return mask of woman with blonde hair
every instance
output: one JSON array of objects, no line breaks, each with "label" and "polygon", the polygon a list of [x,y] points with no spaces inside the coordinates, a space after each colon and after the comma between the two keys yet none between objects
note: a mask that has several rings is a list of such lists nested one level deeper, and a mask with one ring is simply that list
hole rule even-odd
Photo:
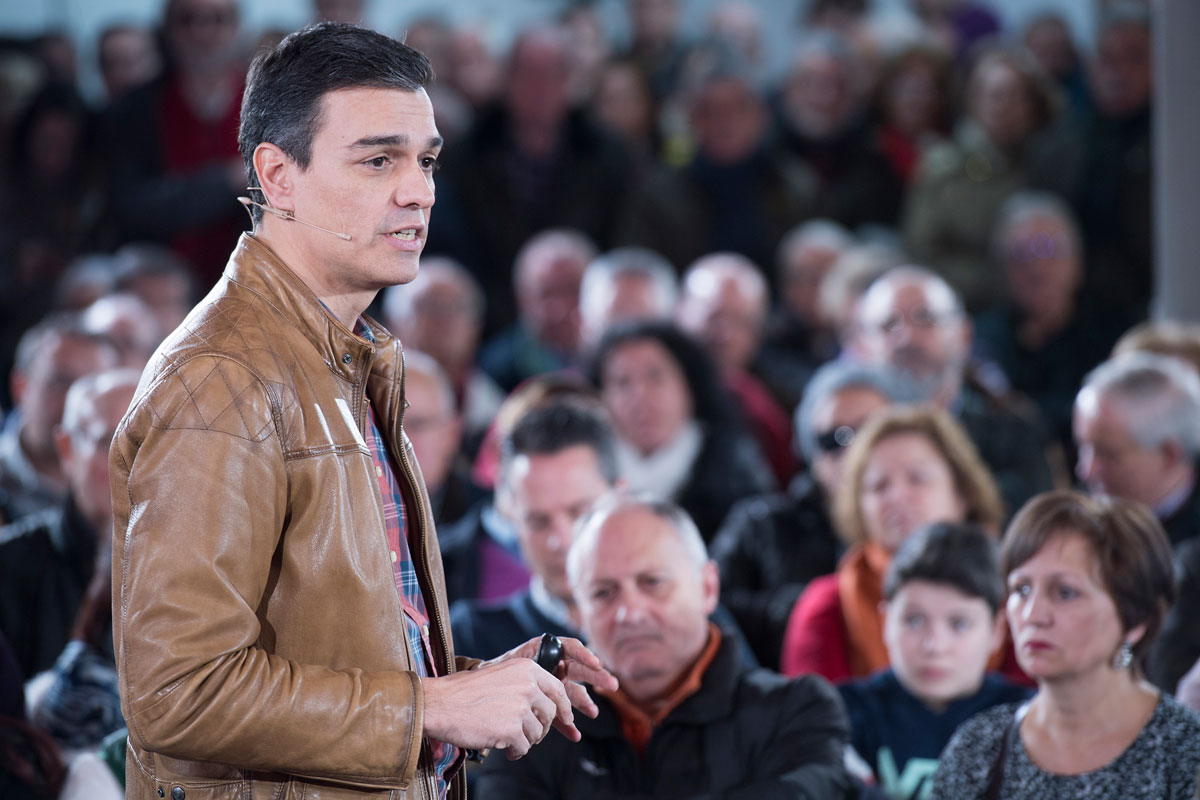
[{"label": "woman with blonde hair", "polygon": [[1003,522],[1003,507],[995,482],[963,430],[944,410],[930,406],[909,407],[899,406],[876,415],[855,436],[846,454],[841,484],[834,500],[834,525],[849,547],[834,574],[815,579],[805,588],[790,617],[781,659],[781,671],[789,676],[813,671],[833,681],[868,675],[889,665],[879,608],[883,598],[883,578],[893,554],[915,529],[932,522],[971,522],[996,533]]}]

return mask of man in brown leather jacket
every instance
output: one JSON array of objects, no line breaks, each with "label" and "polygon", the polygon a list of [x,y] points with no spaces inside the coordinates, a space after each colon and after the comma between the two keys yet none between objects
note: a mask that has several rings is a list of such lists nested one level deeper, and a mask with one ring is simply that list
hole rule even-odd
[{"label": "man in brown leather jacket", "polygon": [[447,618],[442,568],[425,488],[404,431],[404,374],[400,344],[363,313],[379,289],[415,278],[434,194],[433,175],[441,145],[425,85],[432,75],[423,55],[386,37],[351,26],[323,25],[301,31],[255,60],[248,77],[239,137],[253,197],[254,233],[243,236],[216,287],[157,352],[114,439],[110,461],[114,511],[114,633],[123,707],[130,731],[126,773],[129,798],[410,798],[463,797],[462,762],[467,749],[500,748],[519,758],[553,726],[577,741],[571,706],[594,716],[596,706],[577,681],[616,687],[595,656],[571,639],[556,677],[532,663],[536,640],[485,664],[455,656]]}]

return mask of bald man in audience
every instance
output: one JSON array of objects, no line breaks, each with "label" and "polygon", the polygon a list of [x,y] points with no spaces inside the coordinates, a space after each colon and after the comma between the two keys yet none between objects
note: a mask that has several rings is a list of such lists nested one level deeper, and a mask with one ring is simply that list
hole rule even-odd
[{"label": "bald man in audience", "polygon": [[517,763],[492,755],[485,762],[478,786],[480,795],[496,800],[539,798],[750,797],[808,797],[835,800],[852,796],[852,785],[842,766],[849,724],[833,689],[819,676],[803,676],[790,681],[740,662],[736,645],[708,618],[719,602],[719,576],[696,527],[686,513],[672,503],[645,496],[612,494],[600,500],[578,524],[565,566],[585,636],[621,683],[619,691],[598,693],[599,717],[579,722],[583,738],[573,751],[551,740]]}]

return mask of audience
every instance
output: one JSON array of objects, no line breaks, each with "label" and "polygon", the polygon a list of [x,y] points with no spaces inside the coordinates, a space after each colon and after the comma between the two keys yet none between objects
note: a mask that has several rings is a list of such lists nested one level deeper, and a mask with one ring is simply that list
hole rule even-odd
[{"label": "audience", "polygon": [[[944,407],[967,430],[1011,509],[1068,478],[1071,463],[1088,489],[1146,502],[1174,542],[1178,602],[1169,609],[1143,670],[1165,692],[1200,684],[1196,601],[1195,442],[1189,425],[1200,397],[1184,366],[1136,368],[1146,352],[1181,358],[1200,375],[1200,335],[1179,320],[1144,322],[1153,290],[1151,7],[1135,0],[1104,0],[1086,37],[1058,5],[1034,2],[1015,19],[992,0],[911,0],[908,4],[813,0],[794,13],[780,6],[723,0],[696,12],[677,0],[628,0],[610,7],[500,11],[484,21],[417,9],[395,33],[426,51],[439,77],[430,94],[445,147],[429,250],[416,283],[390,291],[378,310],[407,348],[405,425],[432,496],[451,598],[486,598],[490,610],[536,596],[507,507],[508,479],[489,497],[513,422],[546,402],[596,403],[574,369],[586,365],[604,393],[627,479],[683,502],[714,549],[731,605],[763,664],[778,667],[787,621],[805,588],[864,578],[848,565],[870,566],[870,592],[846,594],[850,617],[866,616],[873,666],[888,666],[886,626],[873,611],[889,558],[869,562],[833,513],[853,432],[888,405],[924,398]],[[234,201],[247,184],[235,136],[248,47],[286,37],[288,28],[248,14],[241,0],[160,0],[158,29],[98,8],[91,41],[55,28],[0,41],[0,273],[4,289],[0,368],[10,377],[0,395],[0,515],[7,547],[46,523],[44,549],[0,566],[13,591],[53,561],[36,601],[58,610],[60,638],[37,653],[41,675],[27,695],[58,742],[5,725],[0,794],[13,764],[61,800],[120,796],[94,754],[93,722],[120,723],[104,702],[106,637],[106,552],[82,547],[72,471],[55,446],[67,386],[85,374],[144,362],[210,286],[245,220]],[[931,748],[919,751],[863,744],[877,792],[928,794]],[[362,0],[321,0],[309,18],[373,23]],[[892,685],[949,733],[960,718],[934,713],[893,656]],[[124,767],[124,745],[117,730],[105,751],[116,776]],[[820,646],[840,654],[850,634],[840,628]],[[0,618],[40,616],[4,600]],[[668,325],[674,320],[702,345],[698,347]]]},{"label": "audience", "polygon": [[68,389],[80,377],[115,366],[118,358],[116,348],[109,340],[87,332],[76,315],[60,314],[48,317],[23,335],[17,347],[15,364],[10,377],[10,389],[15,406],[7,416],[0,438],[0,510],[8,522],[59,504],[66,496],[66,480],[56,445],[55,431],[62,418]]},{"label": "audience", "polygon": [[621,683],[616,692],[596,692],[600,715],[595,719],[577,718],[583,740],[574,744],[561,737],[548,739],[519,761],[509,761],[495,751],[485,762],[478,786],[480,796],[492,798],[620,798],[682,796],[798,796],[837,799],[851,797],[852,784],[841,763],[847,734],[846,718],[830,686],[815,675],[790,680],[740,664],[736,646],[709,618],[718,602],[719,578],[695,526],[685,512],[668,502],[637,495],[604,497],[581,522],[567,558],[567,572],[587,642]]},{"label": "audience", "polygon": [[939,756],[959,725],[979,712],[996,705],[1026,699],[1030,692],[986,671],[988,657],[1006,643],[1005,624],[1001,610],[1006,594],[995,543],[989,534],[976,526],[935,523],[917,531],[899,548],[888,569],[884,583],[884,637],[892,667],[866,678],[838,686],[851,720],[853,748],[870,766],[875,785],[888,800],[917,800],[928,796]]},{"label": "audience", "polygon": [[954,131],[953,140],[930,149],[924,154],[907,203],[903,225],[906,244],[914,257],[944,276],[972,312],[990,306],[1001,290],[1001,283],[987,262],[994,220],[1003,203],[1015,192],[1029,185],[1031,156],[1037,145],[1037,133],[1050,125],[1056,112],[1057,97],[1040,67],[1024,50],[994,47],[977,56],[967,84],[967,115]]},{"label": "audience", "polygon": [[[26,680],[53,665],[66,645],[79,607],[93,574],[98,549],[106,546],[111,538],[112,517],[107,452],[116,427],[131,402],[139,375],[135,370],[110,370],[87,375],[72,383],[66,398],[61,427],[54,438],[67,489],[64,500],[56,507],[30,514],[0,529],[0,630],[11,646]],[[111,658],[111,635],[106,640],[106,649]]]},{"label": "audience", "polygon": [[779,485],[785,486],[798,468],[790,444],[792,433],[787,413],[780,407],[766,385],[750,371],[760,348],[769,310],[769,288],[757,267],[742,256],[730,253],[714,253],[689,266],[675,318],[679,327],[698,341],[712,355],[727,390],[734,396]]},{"label": "audience", "polygon": [[1200,492],[1197,488],[1197,458],[1200,454],[1200,378],[1185,364],[1173,358],[1147,353],[1134,353],[1105,362],[1088,375],[1075,401],[1074,430],[1079,453],[1076,474],[1091,492],[1116,496],[1141,503],[1153,512],[1166,531],[1173,546],[1200,535]]},{"label": "audience", "polygon": [[1071,409],[1074,396],[1088,371],[1105,359],[1114,342],[1132,320],[1111,311],[1100,312],[1088,298],[1079,296],[1084,274],[1082,243],[1071,213],[1062,201],[1046,193],[1018,192],[1005,203],[994,226],[993,261],[1004,280],[1004,306],[979,315],[975,321],[975,344],[983,358],[1001,367],[1011,387],[1035,403],[1050,432],[1069,453],[1074,451],[1071,435]]},{"label": "audience", "polygon": [[450,620],[456,647],[485,659],[494,658],[544,632],[562,636],[576,636],[575,603],[566,576],[566,561],[575,523],[593,503],[618,483],[618,467],[613,433],[601,409],[577,400],[556,400],[532,409],[522,417],[502,443],[496,502],[499,510],[513,525],[523,561],[532,573],[528,588],[501,602],[461,601],[453,605]]},{"label": "audience", "polygon": [[593,243],[579,232],[555,229],[536,234],[522,247],[516,258],[513,281],[519,318],[513,325],[485,343],[477,359],[481,367],[505,392],[510,391],[531,376],[578,364],[580,355],[581,337],[579,313],[580,287],[585,267],[597,255]]},{"label": "audience", "polygon": [[914,399],[893,376],[844,361],[833,361],[814,374],[795,416],[795,449],[809,469],[798,474],[782,492],[744,498],[731,509],[711,546],[713,557],[721,570],[723,597],[763,664],[777,669],[787,619],[807,582],[834,571],[843,547],[834,530],[830,506],[840,484],[842,457],[857,431],[873,415],[891,404]]},{"label": "audience", "polygon": [[582,342],[585,352],[594,347],[606,331],[621,324],[642,321],[668,321],[674,316],[679,294],[678,279],[671,265],[657,253],[643,248],[626,247],[612,250],[597,257],[586,267],[581,284],[579,312]]},{"label": "audience", "polygon": [[422,259],[418,277],[410,284],[390,287],[384,292],[382,304],[382,321],[406,346],[430,355],[444,372],[452,387],[455,413],[460,417],[468,453],[472,453],[503,402],[504,392],[488,375],[476,366],[485,305],[485,299],[477,282],[460,264],[444,257],[430,257]]},{"label": "audience", "polygon": [[1000,394],[986,387],[978,371],[968,364],[973,330],[958,297],[945,281],[927,270],[911,267],[893,268],[869,287],[858,306],[857,353],[862,360],[877,367],[894,370],[918,386],[925,400],[953,413],[994,476],[1008,507],[1015,509],[1036,493],[1052,487],[1053,477],[1047,453],[1049,441],[1034,410],[1021,398]]},{"label": "audience", "polygon": [[1120,797],[1135,800],[1191,800],[1200,766],[1200,717],[1144,681],[1141,664],[1161,625],[1164,610],[1174,597],[1169,543],[1161,527],[1143,506],[1118,499],[1093,499],[1061,490],[1036,497],[1016,516],[1005,535],[1002,558],[1009,594],[1006,610],[1021,668],[1038,682],[1038,691],[1030,703],[1001,705],[967,721],[942,754],[931,796],[936,800],[966,800],[989,797]]},{"label": "audience", "polygon": [[773,478],[753,438],[747,432],[729,396],[721,387],[715,367],[705,351],[682,332],[664,323],[646,322],[613,329],[600,342],[589,366],[589,377],[599,391],[618,435],[617,453],[620,472],[630,485],[673,499],[688,512],[708,543],[734,503],[743,497],[773,489]]},{"label": "audience", "polygon": [[789,618],[781,660],[782,671],[789,676],[813,671],[835,681],[866,676],[889,665],[878,605],[883,601],[884,576],[894,553],[917,528],[933,522],[970,522],[996,532],[1004,516],[996,485],[963,431],[939,408],[927,406],[895,408],[875,415],[854,437],[844,457],[841,481],[833,504],[836,529],[849,547],[834,573],[809,582]]}]

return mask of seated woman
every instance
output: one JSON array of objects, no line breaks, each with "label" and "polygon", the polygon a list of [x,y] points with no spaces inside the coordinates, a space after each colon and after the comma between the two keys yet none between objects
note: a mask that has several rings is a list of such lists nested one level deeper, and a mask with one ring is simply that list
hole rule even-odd
[{"label": "seated woman", "polygon": [[834,681],[867,676],[889,665],[878,608],[883,599],[883,578],[893,555],[915,529],[933,522],[969,522],[998,531],[1004,515],[996,485],[966,435],[946,412],[930,406],[892,408],[875,416],[856,435],[844,458],[842,479],[834,500],[834,520],[839,533],[850,546],[834,574],[810,581],[791,613],[781,656],[781,669],[786,676],[814,672]]},{"label": "seated woman", "polygon": [[618,437],[618,464],[628,486],[670,498],[684,508],[694,520],[707,545],[735,502],[742,498],[774,489],[774,480],[761,453],[720,384],[715,367],[703,348],[671,325],[659,322],[636,322],[608,331],[598,344],[588,372],[610,414]]},{"label": "seated woman", "polygon": [[1008,586],[1007,616],[1022,668],[1038,682],[1037,694],[1026,704],[1001,706],[978,715],[961,727],[943,754],[934,781],[932,797],[957,800],[992,797],[1053,799],[1118,798],[1125,800],[1192,800],[1200,761],[1200,717],[1142,679],[1141,665],[1174,595],[1170,547],[1161,526],[1144,506],[1113,498],[1094,498],[1061,490],[1041,495],[1028,502],[1010,525],[1003,544],[1002,563]]},{"label": "seated woman", "polygon": [[849,682],[838,687],[852,722],[852,745],[874,775],[874,796],[898,800],[923,800],[928,797],[940,754],[960,724],[979,712],[999,704],[1027,699],[1032,692],[986,671],[988,657],[1005,642],[1005,624],[1001,609],[1005,595],[996,544],[990,535],[977,526],[937,523],[917,530],[898,551],[887,571],[884,585],[885,611],[884,636],[892,666],[868,679]]}]

